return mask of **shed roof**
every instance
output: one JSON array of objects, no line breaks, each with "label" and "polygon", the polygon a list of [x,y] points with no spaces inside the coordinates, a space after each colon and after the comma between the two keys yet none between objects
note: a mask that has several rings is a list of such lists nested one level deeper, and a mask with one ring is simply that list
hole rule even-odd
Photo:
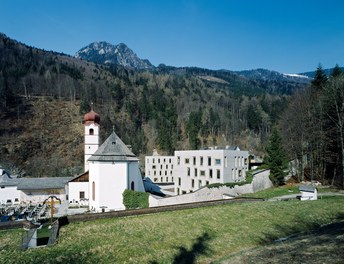
[{"label": "shed roof", "polygon": [[299,191],[308,192],[310,192],[314,193],[316,189],[314,186],[310,185],[303,185],[299,187]]},{"label": "shed roof", "polygon": [[116,134],[117,133],[113,132],[112,133],[106,140],[98,149],[88,160],[89,161],[137,161],[139,160],[129,149],[123,142]]},{"label": "shed roof", "polygon": [[65,186],[73,177],[52,177],[50,178],[22,178],[18,179],[18,185],[17,189],[20,190],[30,190],[51,189],[63,189]]}]

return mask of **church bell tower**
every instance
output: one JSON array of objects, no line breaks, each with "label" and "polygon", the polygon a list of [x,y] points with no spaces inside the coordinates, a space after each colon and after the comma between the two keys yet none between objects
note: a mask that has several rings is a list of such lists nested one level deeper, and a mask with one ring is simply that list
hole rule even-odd
[{"label": "church bell tower", "polygon": [[84,121],[83,119],[84,129],[84,170],[85,172],[89,170],[88,160],[97,150],[99,146],[99,129],[100,117],[97,113],[93,111],[93,103],[91,106],[91,111],[88,113],[84,115]]}]

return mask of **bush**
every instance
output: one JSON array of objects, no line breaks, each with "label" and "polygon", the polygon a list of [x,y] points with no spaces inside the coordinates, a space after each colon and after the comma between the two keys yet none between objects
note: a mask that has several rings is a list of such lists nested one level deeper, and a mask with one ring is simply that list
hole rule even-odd
[{"label": "bush", "polygon": [[237,182],[223,183],[215,183],[207,185],[208,188],[218,188],[224,186],[232,188],[234,188],[235,185],[240,186],[247,184],[248,184],[252,183],[253,177],[253,171],[247,171],[246,174],[246,180],[241,182]]},{"label": "bush", "polygon": [[149,207],[149,203],[148,200],[149,194],[144,192],[140,192],[129,190],[128,189],[123,192],[123,204],[125,205],[126,209],[148,208]]}]

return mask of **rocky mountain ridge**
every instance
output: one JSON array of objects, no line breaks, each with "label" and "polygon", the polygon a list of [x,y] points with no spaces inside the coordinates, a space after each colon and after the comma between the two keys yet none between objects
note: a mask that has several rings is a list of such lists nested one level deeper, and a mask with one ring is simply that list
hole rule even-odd
[{"label": "rocky mountain ridge", "polygon": [[135,53],[123,43],[117,44],[119,45],[114,45],[104,41],[99,42],[94,42],[81,49],[76,53],[75,57],[81,59],[94,62],[100,64],[112,64],[119,65],[130,68],[135,69],[150,69],[154,67],[148,60],[143,60],[138,57],[136,53]]}]

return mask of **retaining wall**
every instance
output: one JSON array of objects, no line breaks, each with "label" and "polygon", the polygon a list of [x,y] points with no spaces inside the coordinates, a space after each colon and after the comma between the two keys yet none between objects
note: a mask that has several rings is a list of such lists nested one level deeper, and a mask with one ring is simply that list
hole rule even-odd
[{"label": "retaining wall", "polygon": [[273,185],[269,178],[270,170],[265,170],[256,172],[253,176],[253,180],[251,184],[247,184],[240,186],[236,185],[232,188],[226,186],[222,186],[217,188],[212,188],[204,187],[192,193],[185,194],[171,197],[167,197],[165,198],[152,195],[149,196],[149,206],[151,207],[172,205],[190,203],[210,201],[224,199],[230,199],[240,195],[248,193],[253,193],[265,189],[272,187]]}]

